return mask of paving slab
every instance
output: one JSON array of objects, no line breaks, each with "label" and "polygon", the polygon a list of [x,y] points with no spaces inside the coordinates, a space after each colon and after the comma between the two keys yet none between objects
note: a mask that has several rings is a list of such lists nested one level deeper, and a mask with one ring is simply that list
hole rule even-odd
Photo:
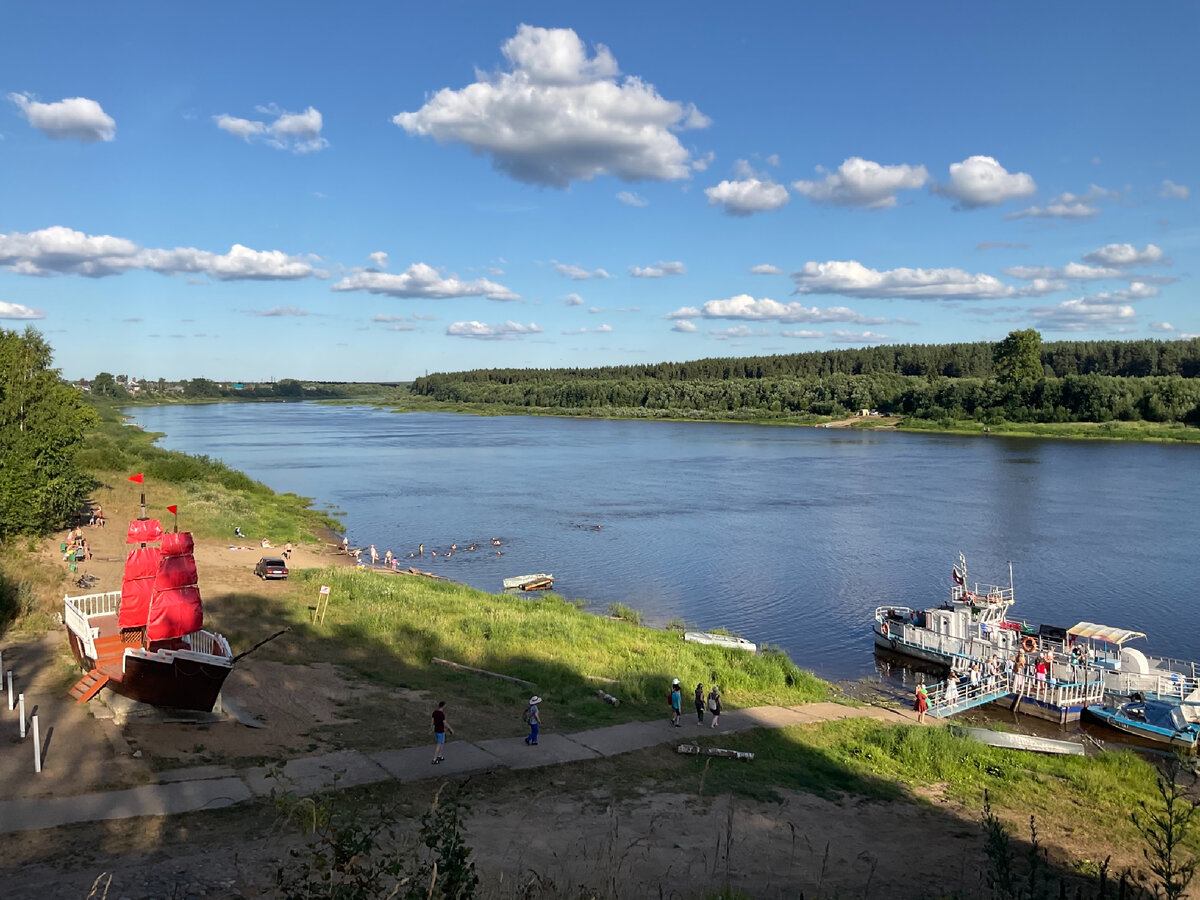
[{"label": "paving slab", "polygon": [[710,731],[724,731],[728,732],[748,730],[754,728],[777,728],[800,724],[809,724],[816,720],[810,714],[779,706],[763,706],[721,713],[718,728]]},{"label": "paving slab", "polygon": [[574,735],[544,734],[539,735],[539,743],[535,746],[526,745],[520,738],[502,738],[478,742],[477,746],[501,761],[506,766],[513,769],[526,769],[567,762],[599,758],[598,752],[573,740]]},{"label": "paving slab", "polygon": [[148,816],[168,815],[226,807],[252,799],[251,792],[243,781],[237,778],[220,779],[145,786],[125,790],[28,801],[17,800],[0,802],[0,833],[41,829],[81,822]]},{"label": "paving slab", "polygon": [[344,750],[324,755],[290,760],[282,766],[283,780],[279,782],[268,776],[272,768],[260,767],[243,772],[242,778],[255,796],[268,796],[274,788],[285,789],[304,795],[338,787],[345,788],[387,780],[390,776],[387,770],[357,750]]},{"label": "paving slab", "polygon": [[231,766],[223,765],[214,765],[172,769],[159,772],[156,776],[158,782],[162,784],[184,781],[196,781],[232,777],[237,777],[237,773]]},{"label": "paving slab", "polygon": [[693,722],[675,729],[666,719],[661,720],[630,722],[570,734],[571,741],[593,750],[601,756],[611,756],[643,749],[660,744],[671,743],[695,733],[710,733],[714,731],[706,726],[701,729]]},{"label": "paving slab", "polygon": [[406,782],[487,771],[506,766],[500,759],[479,746],[464,741],[454,741],[446,744],[443,762],[435,766],[432,762],[433,753],[431,746],[377,752],[369,755],[370,759],[384,769],[392,778]]}]

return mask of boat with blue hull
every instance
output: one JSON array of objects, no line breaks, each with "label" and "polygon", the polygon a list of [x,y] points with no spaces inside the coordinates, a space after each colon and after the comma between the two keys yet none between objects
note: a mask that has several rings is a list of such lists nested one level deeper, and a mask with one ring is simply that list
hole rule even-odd
[{"label": "boat with blue hull", "polygon": [[1195,752],[1200,731],[1200,725],[1188,721],[1180,704],[1159,700],[1138,698],[1114,706],[1105,704],[1089,705],[1086,710],[1089,716],[1112,728],[1131,734],[1153,743],[1188,752]]}]

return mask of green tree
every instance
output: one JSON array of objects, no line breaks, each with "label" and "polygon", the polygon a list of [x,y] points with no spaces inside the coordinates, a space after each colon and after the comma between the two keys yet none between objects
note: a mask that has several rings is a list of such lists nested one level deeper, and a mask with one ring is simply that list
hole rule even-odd
[{"label": "green tree", "polygon": [[213,398],[221,396],[221,390],[219,386],[211,380],[203,378],[194,378],[184,383],[184,388],[183,393],[185,397],[192,398]]},{"label": "green tree", "polygon": [[80,392],[62,381],[57,370],[50,368],[53,351],[38,332],[29,327],[23,334],[0,330],[0,537],[18,533],[42,533],[71,522],[92,482],[74,463],[75,454],[89,428],[96,423],[95,413],[85,405]]},{"label": "green tree", "polygon": [[994,347],[993,359],[996,378],[1002,382],[1013,384],[1027,378],[1038,379],[1043,378],[1043,369],[1041,359],[1041,349],[1042,339],[1040,334],[1035,328],[1012,332]]},{"label": "green tree", "polygon": [[100,372],[92,381],[91,390],[94,396],[113,398],[123,398],[127,396],[127,390],[119,384],[112,374],[107,372]]}]

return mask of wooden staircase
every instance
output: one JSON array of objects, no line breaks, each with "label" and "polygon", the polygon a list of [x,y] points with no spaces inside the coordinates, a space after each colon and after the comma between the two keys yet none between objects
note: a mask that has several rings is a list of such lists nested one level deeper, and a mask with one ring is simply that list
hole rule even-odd
[{"label": "wooden staircase", "polygon": [[79,680],[68,692],[70,696],[76,699],[77,703],[85,703],[94,697],[108,682],[110,678],[107,674],[103,674],[97,669],[92,669]]}]

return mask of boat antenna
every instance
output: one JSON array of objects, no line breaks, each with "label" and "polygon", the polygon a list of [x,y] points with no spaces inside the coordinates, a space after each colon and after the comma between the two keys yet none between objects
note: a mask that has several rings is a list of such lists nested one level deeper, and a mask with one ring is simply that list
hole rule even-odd
[{"label": "boat antenna", "polygon": [[1013,565],[1011,560],[1009,560],[1008,563],[1010,574],[1010,596],[1016,596],[1013,593],[1014,589],[1013,576]]}]

